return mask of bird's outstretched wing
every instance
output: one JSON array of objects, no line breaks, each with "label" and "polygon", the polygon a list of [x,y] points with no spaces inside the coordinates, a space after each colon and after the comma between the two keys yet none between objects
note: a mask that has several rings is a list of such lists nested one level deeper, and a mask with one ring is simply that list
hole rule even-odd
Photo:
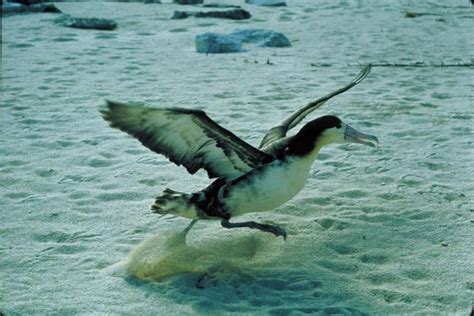
[{"label": "bird's outstretched wing", "polygon": [[[259,148],[268,153],[272,154],[273,143],[277,142],[286,136],[287,132],[299,123],[309,114],[321,106],[331,98],[348,90],[362,81],[370,73],[371,65],[369,64],[363,68],[357,76],[349,84],[310,103],[295,112],[282,122],[276,126],[272,128],[267,132],[259,146]],[[280,145],[275,147],[281,147]]]},{"label": "bird's outstretched wing", "polygon": [[105,120],[109,122],[110,126],[121,130],[135,137],[144,145],[156,153],[162,154],[177,165],[183,165],[192,175],[201,168],[206,170],[210,178],[221,177],[233,177],[247,172],[261,164],[270,161],[272,157],[262,152],[244,141],[209,118],[203,111],[178,108],[149,108],[142,106],[126,104],[107,100],[105,105],[101,112]]}]

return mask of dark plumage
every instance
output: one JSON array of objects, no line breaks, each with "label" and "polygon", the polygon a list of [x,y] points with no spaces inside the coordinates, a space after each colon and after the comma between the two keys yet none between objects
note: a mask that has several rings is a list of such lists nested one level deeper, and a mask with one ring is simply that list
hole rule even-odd
[{"label": "dark plumage", "polygon": [[253,222],[230,223],[229,218],[251,212],[257,212],[269,210],[279,206],[288,201],[303,188],[312,164],[323,146],[332,143],[353,142],[374,146],[377,140],[374,136],[361,133],[350,127],[334,116],[324,116],[306,123],[300,131],[292,136],[287,136],[287,132],[298,124],[309,114],[331,98],[350,89],[364,79],[371,70],[368,64],[350,84],[315,101],[310,103],[267,132],[258,149],[249,144],[209,118],[203,111],[179,108],[150,108],[111,101],[107,101],[101,112],[104,118],[112,127],[117,128],[135,137],[146,147],[157,153],[162,154],[175,164],[183,165],[191,175],[201,169],[207,170],[209,178],[217,178],[213,183],[199,192],[188,194],[166,189],[161,196],[157,197],[151,211],[161,214],[171,214],[194,219],[220,219],[223,227],[227,228],[246,227],[273,233],[278,236],[286,237],[286,232],[278,226],[261,224]]},{"label": "dark plumage", "polygon": [[104,118],[109,122],[111,127],[117,128],[137,138],[145,146],[157,153],[165,155],[168,159],[178,165],[183,165],[189,173],[194,174],[201,168],[207,171],[210,178],[233,176],[251,170],[263,162],[272,160],[272,156],[260,151],[211,120],[203,111],[179,108],[171,108],[165,109],[138,107],[112,101],[106,101],[106,108],[101,110]]},{"label": "dark plumage", "polygon": [[288,145],[287,154],[290,155],[300,156],[304,156],[310,153],[313,149],[318,137],[320,137],[321,133],[325,130],[334,127],[341,126],[341,120],[334,116],[323,116],[312,121],[306,124],[291,140]]}]

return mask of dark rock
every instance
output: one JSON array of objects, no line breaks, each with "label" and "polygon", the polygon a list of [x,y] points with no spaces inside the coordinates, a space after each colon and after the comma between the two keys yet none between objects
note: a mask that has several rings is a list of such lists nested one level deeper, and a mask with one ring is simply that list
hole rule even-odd
[{"label": "dark rock", "polygon": [[191,16],[194,16],[198,18],[205,18],[209,17],[214,18],[219,18],[237,20],[250,19],[251,15],[248,11],[241,9],[236,9],[232,10],[224,11],[220,11],[198,12],[174,11],[173,15],[170,19],[185,19]]},{"label": "dark rock", "polygon": [[415,12],[407,11],[405,13],[405,17],[412,18],[418,17],[420,15]]},{"label": "dark rock", "polygon": [[54,4],[45,4],[41,3],[25,5],[18,3],[4,2],[1,6],[1,10],[2,14],[26,13],[62,13]]},{"label": "dark rock", "polygon": [[240,52],[244,51],[241,45],[241,41],[238,39],[228,35],[208,32],[196,36],[195,40],[196,50],[199,53],[210,53],[214,54],[219,53],[231,53]]},{"label": "dark rock", "polygon": [[248,19],[252,16],[251,15],[248,11],[241,9],[233,9],[235,10],[221,11],[197,12],[195,15],[197,17],[209,17],[220,18],[238,20]]},{"label": "dark rock", "polygon": [[199,53],[231,53],[244,51],[241,44],[248,43],[252,43],[262,47],[286,47],[291,46],[290,42],[282,33],[259,29],[244,29],[242,30],[237,30],[229,34],[205,33],[198,35],[195,39],[196,51]]},{"label": "dark rock", "polygon": [[35,0],[10,0],[7,2],[13,3],[17,3],[27,6],[34,4],[37,4],[42,2],[43,1]]},{"label": "dark rock", "polygon": [[254,5],[272,7],[276,7],[287,6],[287,5],[285,1],[271,0],[245,0],[245,4],[246,3]]},{"label": "dark rock", "polygon": [[62,11],[57,8],[54,4],[43,4],[42,7],[41,12],[46,13],[62,13]]},{"label": "dark rock", "polygon": [[115,21],[107,19],[93,18],[80,18],[69,16],[71,15],[64,15],[54,20],[55,23],[62,26],[76,28],[85,29],[108,30],[112,30],[116,29],[117,25]]},{"label": "dark rock", "polygon": [[174,11],[173,16],[172,15],[171,19],[185,19],[189,17],[189,13],[184,11]]},{"label": "dark rock", "polygon": [[186,5],[190,5],[203,4],[204,1],[202,0],[173,0],[173,3],[177,4]]},{"label": "dark rock", "polygon": [[216,8],[241,8],[240,6],[236,5],[231,5],[215,3],[211,3],[209,4],[205,4],[201,7]]}]

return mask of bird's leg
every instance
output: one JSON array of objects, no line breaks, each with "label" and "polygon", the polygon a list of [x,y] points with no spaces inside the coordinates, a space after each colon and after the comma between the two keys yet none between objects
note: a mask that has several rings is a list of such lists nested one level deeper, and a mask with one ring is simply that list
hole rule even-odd
[{"label": "bird's leg", "polygon": [[189,231],[198,220],[197,219],[193,219],[183,231],[182,233],[184,233],[185,237]]},{"label": "bird's leg", "polygon": [[186,245],[186,238],[188,233],[193,226],[198,220],[194,218],[187,226],[184,230],[178,233],[174,234],[174,236],[166,240],[166,247],[170,248],[174,248],[174,247]]},{"label": "bird's leg", "polygon": [[230,223],[229,220],[225,218],[221,220],[221,225],[226,228],[231,229],[229,228],[234,228],[245,227],[253,229],[258,229],[262,231],[271,233],[278,237],[278,236],[282,236],[286,241],[287,234],[285,230],[279,226],[264,224],[257,223],[252,221],[236,223]]}]

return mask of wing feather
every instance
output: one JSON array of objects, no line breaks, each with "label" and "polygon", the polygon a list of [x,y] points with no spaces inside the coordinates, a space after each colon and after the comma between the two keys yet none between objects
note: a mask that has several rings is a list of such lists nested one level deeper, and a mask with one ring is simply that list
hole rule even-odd
[{"label": "wing feather", "polygon": [[318,99],[308,104],[295,112],[278,125],[270,129],[264,137],[259,146],[260,149],[270,154],[274,154],[272,151],[272,147],[278,147],[271,144],[285,137],[288,131],[294,127],[300,122],[309,114],[321,106],[330,99],[350,89],[362,81],[370,72],[372,66],[368,63],[360,72],[349,84]]},{"label": "wing feather", "polygon": [[142,106],[126,104],[107,100],[105,107],[101,112],[105,120],[109,122],[110,126],[121,130],[135,137],[145,146],[157,153],[165,155],[169,160],[178,165],[183,165],[192,175],[200,169],[206,170],[210,178],[221,177],[233,177],[248,172],[260,164],[272,160],[272,156],[266,154],[247,143],[209,118],[203,111],[178,108],[149,108]]}]

